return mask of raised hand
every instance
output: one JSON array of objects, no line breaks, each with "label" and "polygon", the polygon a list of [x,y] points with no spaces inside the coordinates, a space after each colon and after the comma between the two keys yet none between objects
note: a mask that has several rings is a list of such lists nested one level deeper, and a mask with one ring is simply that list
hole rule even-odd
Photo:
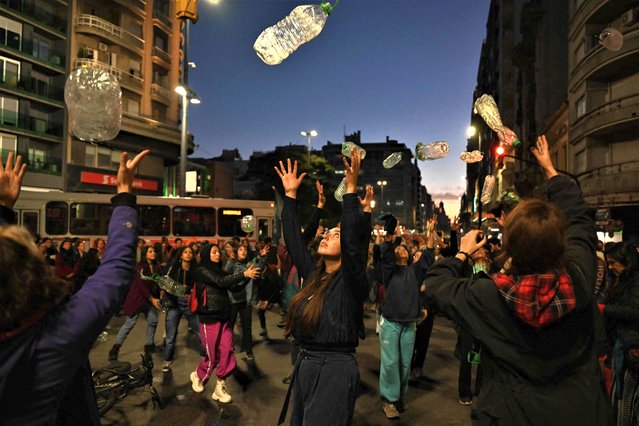
[{"label": "raised hand", "polygon": [[8,155],[6,164],[4,168],[2,166],[2,160],[0,156],[0,205],[10,208],[13,208],[20,193],[23,178],[26,172],[26,164],[22,164],[22,157],[19,155],[16,160],[15,165],[13,165],[14,153],[12,150]]},{"label": "raised hand", "polygon": [[344,156],[343,161],[345,169],[346,189],[346,193],[355,193],[356,191],[358,177],[360,168],[361,160],[361,154],[356,148],[352,148],[350,155],[350,164]]},{"label": "raised hand", "polygon": [[276,165],[274,168],[281,180],[285,191],[285,195],[291,198],[296,198],[297,191],[303,179],[308,174],[304,172],[297,176],[298,168],[298,163],[296,159],[292,165],[290,158],[287,158],[287,166],[286,169],[282,161],[279,161],[279,169]]},{"label": "raised hand", "polygon": [[472,230],[463,236],[460,242],[459,249],[462,252],[472,255],[480,248],[485,244],[487,240],[483,234],[483,231],[477,230]]},{"label": "raised hand", "polygon": [[261,250],[260,248],[259,255],[262,257],[266,256],[270,250],[271,246],[269,245],[265,245]]},{"label": "raised hand", "polygon": [[244,277],[247,278],[252,279],[259,278],[260,274],[260,271],[257,265],[251,265],[250,267],[243,272]]},{"label": "raised hand", "polygon": [[549,152],[547,139],[546,139],[545,135],[542,135],[537,138],[536,146],[531,148],[533,154],[542,168],[547,179],[550,179],[558,174],[553,165]]},{"label": "raised hand", "polygon": [[362,206],[364,212],[371,212],[371,202],[373,199],[374,193],[373,186],[371,185],[366,185],[366,191],[365,196],[362,200],[362,198],[358,196],[359,201],[361,206]]},{"label": "raised hand", "polygon": [[318,197],[317,208],[324,208],[326,202],[326,198],[324,194],[323,185],[318,181],[316,181],[316,188],[318,193]]},{"label": "raised hand", "polygon": [[117,193],[132,192],[132,187],[135,174],[135,170],[143,157],[150,153],[150,150],[144,150],[135,156],[134,160],[128,160],[128,152],[122,152],[120,156],[120,164],[117,175]]}]

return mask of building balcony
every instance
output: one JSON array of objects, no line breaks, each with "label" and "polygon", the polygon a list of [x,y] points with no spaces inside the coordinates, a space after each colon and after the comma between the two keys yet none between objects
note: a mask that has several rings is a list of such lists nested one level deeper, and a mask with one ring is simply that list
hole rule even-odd
[{"label": "building balcony", "polygon": [[15,55],[19,58],[28,62],[32,62],[40,65],[50,70],[56,71],[60,73],[65,73],[65,67],[66,57],[65,53],[51,49],[41,53],[38,48],[34,48],[34,44],[32,40],[23,37],[21,40],[12,40],[10,39],[0,40],[0,52],[4,52]]},{"label": "building balcony", "polygon": [[171,29],[173,24],[173,20],[168,15],[161,11],[157,9],[153,9],[153,19],[159,22],[165,27],[167,31],[171,31]]},{"label": "building balcony", "polygon": [[587,135],[599,132],[612,127],[634,121],[639,125],[639,94],[614,100],[589,111],[573,123],[571,123],[570,132],[570,140],[576,141]]},{"label": "building balcony", "polygon": [[171,57],[170,57],[169,53],[157,46],[153,46],[153,56],[159,58],[166,63],[170,65],[171,61]]},{"label": "building balcony", "polygon": [[639,202],[639,161],[632,161],[605,166],[583,173],[578,176],[584,198],[587,203],[592,206],[613,206]]},{"label": "building balcony", "polygon": [[5,80],[0,82],[0,89],[10,93],[16,96],[38,101],[54,106],[64,108],[64,93],[62,88],[51,85],[44,84],[41,80],[34,79],[24,76],[18,80],[16,74],[13,77],[5,75]]},{"label": "building balcony", "polygon": [[11,132],[21,134],[27,136],[49,140],[51,141],[62,142],[63,128],[63,123],[50,122],[27,115],[17,113],[13,111],[5,109],[0,109],[0,129],[7,130]]},{"label": "building balcony", "polygon": [[140,92],[143,88],[143,78],[124,72],[118,68],[101,62],[83,58],[76,58],[74,61],[74,69],[81,67],[94,67],[103,71],[111,74],[116,77],[121,85],[128,89]]},{"label": "building balcony", "polygon": [[96,16],[87,14],[78,14],[75,20],[76,31],[86,33],[102,36],[129,49],[133,48],[141,52],[144,48],[144,40],[116,25],[110,22]]},{"label": "building balcony", "polygon": [[36,7],[35,3],[31,1],[19,0],[0,0],[0,11],[5,11],[7,14],[17,16],[23,20],[31,23],[43,29],[53,33],[60,38],[65,38],[67,24],[67,20]]},{"label": "building balcony", "polygon": [[115,2],[142,17],[146,16],[146,1],[142,0],[115,0]]},{"label": "building balcony", "polygon": [[170,90],[154,82],[151,87],[152,88],[151,92],[154,98],[157,98],[157,100],[166,104],[169,106],[174,95]]},{"label": "building balcony", "polygon": [[624,42],[623,46],[619,51],[613,52],[597,44],[575,67],[570,76],[570,88],[572,89],[580,84],[587,79],[605,80],[618,75],[626,75],[629,73],[634,73],[639,65],[639,27],[624,34]]}]

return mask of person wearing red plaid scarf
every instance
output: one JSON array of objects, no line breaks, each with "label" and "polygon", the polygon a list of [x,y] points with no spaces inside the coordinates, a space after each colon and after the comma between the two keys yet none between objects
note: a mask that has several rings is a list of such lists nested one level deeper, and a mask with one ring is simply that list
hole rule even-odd
[{"label": "person wearing red plaid scarf", "polygon": [[602,319],[594,302],[596,232],[593,220],[575,182],[558,174],[551,161],[545,136],[540,136],[532,151],[548,180],[546,190],[547,201],[532,199],[521,202],[508,216],[504,224],[503,254],[508,260],[504,271],[489,277],[466,277],[464,273],[473,253],[486,243],[479,231],[471,231],[461,239],[459,253],[434,264],[427,274],[423,301],[452,320],[481,343],[482,387],[472,409],[472,425],[565,425],[570,424],[605,425],[612,424],[613,418],[605,393],[597,358],[603,335]]}]

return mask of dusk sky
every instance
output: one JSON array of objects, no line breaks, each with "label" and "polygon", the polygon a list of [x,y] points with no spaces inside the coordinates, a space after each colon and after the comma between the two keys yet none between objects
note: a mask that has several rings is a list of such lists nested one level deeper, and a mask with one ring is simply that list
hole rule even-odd
[{"label": "dusk sky", "polygon": [[453,193],[460,196],[464,189],[465,163],[458,158],[465,147],[481,46],[485,31],[489,0],[341,0],[318,37],[302,46],[280,65],[270,66],[263,63],[253,51],[253,42],[262,31],[285,17],[298,5],[320,3],[282,0],[222,0],[217,6],[206,0],[199,0],[200,21],[191,27],[189,59],[197,63],[197,69],[190,71],[190,86],[202,98],[202,104],[189,107],[189,129],[195,136],[198,147],[193,156],[209,158],[221,154],[222,149],[238,148],[246,160],[254,150],[269,151],[279,145],[307,143],[299,131],[314,129],[320,134],[311,141],[315,149],[328,142],[341,143],[344,135],[361,129],[363,142],[384,142],[388,136],[413,149],[417,142],[449,141],[452,149],[448,158],[420,164],[423,183],[431,194]]}]

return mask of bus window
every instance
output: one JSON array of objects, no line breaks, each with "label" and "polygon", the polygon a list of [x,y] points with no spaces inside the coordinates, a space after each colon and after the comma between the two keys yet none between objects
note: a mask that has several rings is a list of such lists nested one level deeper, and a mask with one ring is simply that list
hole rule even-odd
[{"label": "bus window", "polygon": [[67,223],[68,225],[68,205],[64,202],[48,202],[46,205],[45,228],[46,235],[66,235],[68,231]]},{"label": "bus window", "polygon": [[113,209],[112,205],[106,204],[84,203],[72,203],[71,208],[70,233],[73,235],[107,235],[108,231],[108,226]]},{"label": "bus window", "polygon": [[33,236],[37,235],[39,231],[39,211],[22,211],[22,218],[21,225],[28,229]]},{"label": "bus window", "polygon": [[264,219],[260,218],[258,221],[258,239],[262,239],[268,236],[269,236],[269,229],[268,231],[269,225],[269,219]]},{"label": "bus window", "polygon": [[173,234],[177,236],[215,236],[215,208],[191,207],[173,207]]},{"label": "bus window", "polygon": [[170,222],[170,208],[167,206],[153,206],[147,205],[138,207],[139,215],[139,236],[149,236],[153,235],[168,236],[170,232],[169,226]]},{"label": "bus window", "polygon": [[244,236],[247,234],[241,228],[241,219],[246,215],[252,215],[252,209],[230,208],[218,208],[218,235],[227,237],[238,236]]}]

